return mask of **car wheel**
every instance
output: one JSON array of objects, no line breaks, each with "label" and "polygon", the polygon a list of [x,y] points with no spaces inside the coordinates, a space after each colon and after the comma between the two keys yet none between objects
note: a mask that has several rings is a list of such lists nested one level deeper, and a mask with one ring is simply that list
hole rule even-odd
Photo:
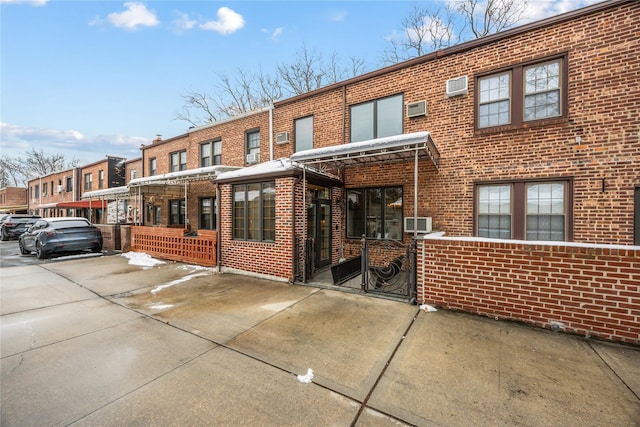
[{"label": "car wheel", "polygon": [[20,252],[23,256],[24,255],[30,254],[30,251],[26,250],[23,245],[22,241],[19,241],[19,246]]},{"label": "car wheel", "polygon": [[45,252],[44,252],[40,243],[41,242],[36,242],[36,255],[38,259],[46,259],[48,256],[49,255]]},{"label": "car wheel", "polygon": [[102,247],[100,246],[96,246],[91,248],[91,252],[96,253],[98,253],[102,251]]}]

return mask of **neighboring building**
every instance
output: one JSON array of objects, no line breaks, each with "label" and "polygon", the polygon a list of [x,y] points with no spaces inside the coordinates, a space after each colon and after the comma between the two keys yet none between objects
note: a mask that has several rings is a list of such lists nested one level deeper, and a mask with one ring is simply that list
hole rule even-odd
[{"label": "neighboring building", "polygon": [[33,213],[44,217],[77,216],[85,217],[98,224],[105,221],[105,210],[107,205],[105,200],[87,201],[81,200],[83,194],[92,191],[124,186],[125,178],[125,158],[106,155],[106,159],[83,166],[33,179],[28,182],[29,202],[29,210]]},{"label": "neighboring building", "polygon": [[4,187],[0,189],[0,213],[26,213],[28,209],[27,193],[27,189],[22,187]]}]

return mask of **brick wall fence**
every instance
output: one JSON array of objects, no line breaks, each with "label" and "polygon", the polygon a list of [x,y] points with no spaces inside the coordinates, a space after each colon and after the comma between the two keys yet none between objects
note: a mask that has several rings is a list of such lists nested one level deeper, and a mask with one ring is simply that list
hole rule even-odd
[{"label": "brick wall fence", "polygon": [[540,327],[640,345],[640,247],[607,245],[513,241],[492,241],[486,239],[437,237],[418,241],[418,298],[419,302],[456,310],[460,310],[485,316],[524,322]]}]

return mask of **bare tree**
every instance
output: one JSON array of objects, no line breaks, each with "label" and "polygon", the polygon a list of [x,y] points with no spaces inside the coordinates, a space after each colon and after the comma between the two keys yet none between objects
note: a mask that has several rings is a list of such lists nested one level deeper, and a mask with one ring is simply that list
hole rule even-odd
[{"label": "bare tree", "polygon": [[260,69],[256,74],[242,69],[237,69],[234,74],[216,73],[215,91],[211,94],[192,91],[183,96],[184,103],[182,109],[174,114],[174,119],[186,121],[196,126],[256,110],[270,105],[286,96],[302,94],[365,72],[364,60],[353,57],[347,65],[343,65],[336,53],[332,54],[326,62],[319,52],[309,50],[305,45],[297,52],[293,62],[280,64],[273,75],[266,74]]},{"label": "bare tree", "polygon": [[3,155],[0,159],[0,167],[3,171],[0,175],[0,186],[27,186],[28,181],[35,178],[48,175],[60,171],[78,166],[80,162],[78,159],[69,160],[63,154],[47,154],[42,149],[38,150],[32,148],[25,153],[25,157],[20,157],[14,158]]},{"label": "bare tree", "polygon": [[403,32],[399,37],[389,37],[387,46],[384,50],[382,56],[383,63],[391,64],[403,61],[436,50],[447,47],[459,41],[461,32],[455,32],[455,12],[450,3],[444,8],[440,7],[434,10],[424,7],[415,6],[402,22]]},{"label": "bare tree", "polygon": [[523,0],[464,0],[458,2],[457,10],[460,12],[469,26],[469,29],[475,38],[479,38],[508,29],[526,17],[527,1]]},{"label": "bare tree", "polygon": [[527,0],[455,0],[442,7],[431,9],[433,2],[426,7],[415,7],[402,22],[403,32],[399,37],[388,37],[387,45],[381,56],[383,64],[390,65],[465,41],[486,36],[510,28],[526,17]]}]

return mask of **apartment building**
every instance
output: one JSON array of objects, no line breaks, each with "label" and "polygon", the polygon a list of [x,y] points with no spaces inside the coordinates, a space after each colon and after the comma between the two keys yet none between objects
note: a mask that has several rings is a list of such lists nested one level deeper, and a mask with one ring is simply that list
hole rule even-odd
[{"label": "apartment building", "polygon": [[16,187],[9,186],[0,188],[0,213],[26,213],[28,209],[27,196],[27,189],[22,187]]},{"label": "apartment building", "polygon": [[297,283],[312,282],[331,269],[335,282],[361,274],[362,290],[497,317],[515,319],[544,327],[560,324],[571,332],[639,343],[640,265],[640,46],[640,2],[611,0],[442,50],[275,103],[272,107],[193,129],[182,135],[142,146],[142,175],[127,183],[143,214],[139,224],[156,228],[156,237],[172,227],[192,236],[202,234],[215,241],[213,259],[219,269]]}]

